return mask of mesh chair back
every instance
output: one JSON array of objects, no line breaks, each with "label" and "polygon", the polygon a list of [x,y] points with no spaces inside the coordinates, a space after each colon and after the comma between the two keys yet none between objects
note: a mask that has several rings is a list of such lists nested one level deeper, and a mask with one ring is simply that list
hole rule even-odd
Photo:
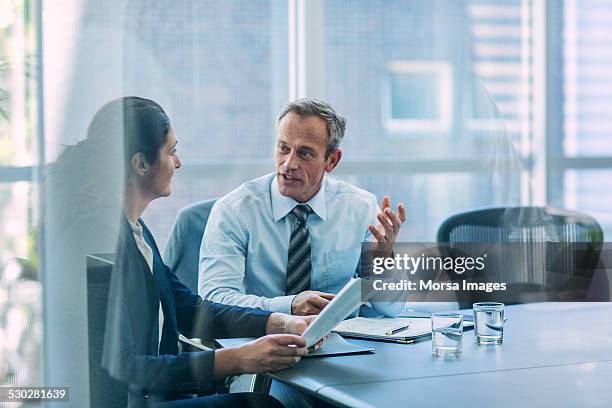
[{"label": "mesh chair back", "polygon": [[518,242],[576,242],[599,243],[603,242],[603,232],[597,221],[588,215],[580,212],[542,207],[520,206],[522,207],[501,207],[476,209],[451,216],[440,226],[437,236],[438,242],[454,243],[459,242],[481,242],[485,243]]},{"label": "mesh chair back", "polygon": [[[603,241],[603,232],[597,221],[588,215],[581,212],[543,207],[520,206],[522,207],[505,207],[481,208],[454,215],[443,222],[438,231],[437,238],[439,243],[447,243],[451,245],[461,243],[512,243],[517,249],[517,255],[500,259],[495,263],[487,263],[487,281],[496,282],[505,282],[514,290],[536,294],[532,300],[543,300],[540,296],[547,285],[553,285],[569,287],[581,287],[587,290],[592,276],[575,276],[576,258],[568,251],[566,256],[559,261],[558,251],[550,251],[551,246],[545,243],[590,243],[598,251]],[[459,300],[462,307],[470,307],[473,299],[471,295],[462,294]],[[557,261],[555,274],[545,273],[551,261],[551,254],[555,254]],[[491,295],[491,299],[484,299],[479,293],[479,300],[495,300],[495,295]],[[531,245],[534,243],[543,243],[540,245]],[[555,250],[561,246],[556,244]],[[527,302],[530,296],[525,296]]]}]

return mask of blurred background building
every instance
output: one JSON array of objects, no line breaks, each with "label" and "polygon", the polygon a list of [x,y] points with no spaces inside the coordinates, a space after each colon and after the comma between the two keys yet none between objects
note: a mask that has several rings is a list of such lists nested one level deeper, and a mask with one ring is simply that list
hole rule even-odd
[{"label": "blurred background building", "polygon": [[612,11],[610,0],[186,0],[52,0],[3,0],[0,4],[0,384],[70,385],[72,405],[87,406],[87,376],[84,298],[65,298],[64,293],[84,293],[82,276],[53,267],[44,253],[63,231],[44,230],[45,176],[64,147],[83,140],[90,118],[107,100],[129,94],[155,99],[167,110],[176,130],[183,167],[175,176],[173,198],[155,201],[144,217],[163,248],[177,211],[191,202],[223,195],[249,179],[272,171],[276,113],[291,99],[307,96],[329,100],[348,121],[343,160],[334,175],[376,193],[407,204],[409,218],[399,237],[405,241],[434,241],[438,225],[452,213],[483,205],[545,205],[582,210],[597,218],[608,237],[612,232]]}]

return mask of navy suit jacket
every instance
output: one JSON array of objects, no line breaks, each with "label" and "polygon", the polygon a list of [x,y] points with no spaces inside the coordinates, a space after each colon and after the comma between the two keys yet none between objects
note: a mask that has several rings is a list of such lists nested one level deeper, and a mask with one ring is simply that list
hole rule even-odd
[{"label": "navy suit jacket", "polygon": [[[110,282],[108,309],[102,364],[113,377],[130,384],[130,406],[138,399],[150,394],[187,393],[213,393],[215,388],[213,379],[214,351],[178,352],[178,333],[207,340],[232,337],[258,337],[265,334],[265,326],[270,313],[264,310],[223,305],[203,300],[189,290],[163,262],[153,237],[142,221],[143,234],[153,253],[153,275],[150,271],[146,261],[138,248],[128,221],[123,217],[115,264]],[[158,349],[159,330],[158,307],[160,299],[164,314],[161,342]]]}]

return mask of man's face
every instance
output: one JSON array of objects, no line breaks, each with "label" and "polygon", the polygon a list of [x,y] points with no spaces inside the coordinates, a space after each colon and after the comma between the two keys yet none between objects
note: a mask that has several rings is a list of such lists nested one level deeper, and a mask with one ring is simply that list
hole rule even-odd
[{"label": "man's face", "polygon": [[326,159],[325,155],[328,136],[326,121],[316,116],[302,116],[291,112],[282,118],[278,125],[275,153],[275,165],[280,193],[301,203],[306,202],[316,194],[320,188],[325,171],[329,172],[338,164],[341,154],[339,148]]}]

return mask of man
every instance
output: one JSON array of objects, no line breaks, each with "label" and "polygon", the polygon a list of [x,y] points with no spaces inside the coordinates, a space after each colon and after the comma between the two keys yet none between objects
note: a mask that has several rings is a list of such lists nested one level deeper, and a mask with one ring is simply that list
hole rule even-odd
[{"label": "man", "polygon": [[[199,271],[199,293],[205,299],[220,303],[261,308],[266,310],[298,315],[317,314],[329,303],[344,284],[356,274],[359,262],[361,241],[374,241],[392,245],[406,217],[404,205],[400,203],[394,213],[389,197],[383,198],[380,212],[374,195],[345,182],[331,179],[325,176],[336,168],[343,156],[339,146],[345,132],[345,120],[327,103],[312,99],[302,99],[288,104],[278,117],[275,153],[275,173],[249,181],[219,200],[212,209],[201,245]],[[374,312],[388,316],[397,315],[402,304],[378,303],[373,305]],[[376,219],[378,226],[371,225]]]}]

